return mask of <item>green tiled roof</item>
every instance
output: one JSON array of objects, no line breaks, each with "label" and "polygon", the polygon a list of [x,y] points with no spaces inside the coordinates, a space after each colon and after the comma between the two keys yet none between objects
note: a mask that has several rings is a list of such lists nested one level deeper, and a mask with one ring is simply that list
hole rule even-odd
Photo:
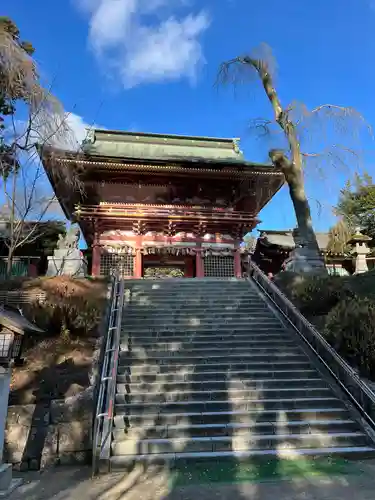
[{"label": "green tiled roof", "polygon": [[83,145],[84,152],[89,155],[141,159],[168,160],[172,161],[182,160],[208,162],[246,163],[243,154],[238,147],[238,139],[222,139],[218,138],[186,136],[112,131],[95,129],[90,131]]}]

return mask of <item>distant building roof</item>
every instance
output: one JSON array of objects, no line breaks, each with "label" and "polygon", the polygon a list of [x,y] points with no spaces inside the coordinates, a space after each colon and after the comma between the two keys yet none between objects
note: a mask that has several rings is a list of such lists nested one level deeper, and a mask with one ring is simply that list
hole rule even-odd
[{"label": "distant building roof", "polygon": [[[285,249],[291,249],[295,248],[295,244],[293,236],[293,230],[278,231],[276,230],[258,230],[260,234],[258,237],[262,239],[262,243],[269,245],[274,245],[279,246]],[[317,232],[316,235],[318,246],[321,251],[326,251],[328,246],[329,240],[329,234],[327,233]]]}]

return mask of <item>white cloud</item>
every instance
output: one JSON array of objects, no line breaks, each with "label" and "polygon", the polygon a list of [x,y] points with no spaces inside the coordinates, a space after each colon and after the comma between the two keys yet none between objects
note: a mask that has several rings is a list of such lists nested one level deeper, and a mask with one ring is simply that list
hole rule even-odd
[{"label": "white cloud", "polygon": [[21,120],[14,121],[14,126],[8,126],[4,132],[4,136],[7,143],[17,143],[21,145],[29,147],[35,143],[42,145],[47,143],[56,147],[72,150],[78,150],[80,145],[87,135],[88,129],[96,127],[96,125],[89,124],[84,121],[83,117],[71,112],[67,112],[62,114],[50,114],[42,113],[34,115],[32,123]]},{"label": "white cloud", "polygon": [[190,3],[184,0],[79,0],[80,7],[89,17],[89,43],[101,65],[106,71],[110,70],[120,77],[124,86],[130,88],[142,83],[155,82],[185,78],[194,81],[197,71],[204,61],[200,38],[209,26],[210,20],[204,11],[177,16],[178,11]]},{"label": "white cloud", "polygon": [[82,142],[87,137],[87,128],[93,127],[92,125],[87,124],[81,116],[71,112],[67,112],[62,115],[49,115],[47,120],[45,116],[43,120],[39,125],[34,126],[37,134],[37,141],[41,144],[45,143],[53,146],[59,148],[72,151],[78,151]]},{"label": "white cloud", "polygon": [[77,144],[81,144],[84,139],[85,139],[87,135],[88,129],[95,127],[97,125],[89,124],[84,121],[83,117],[74,113],[66,113],[66,122]]}]

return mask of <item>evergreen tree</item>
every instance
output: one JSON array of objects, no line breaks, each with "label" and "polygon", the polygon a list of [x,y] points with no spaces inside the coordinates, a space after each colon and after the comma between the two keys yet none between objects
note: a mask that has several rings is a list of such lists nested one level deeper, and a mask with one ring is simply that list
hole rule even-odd
[{"label": "evergreen tree", "polygon": [[342,216],[353,233],[358,226],[363,233],[373,238],[373,244],[375,244],[375,186],[370,175],[366,174],[362,175],[356,174],[353,182],[348,181],[344,189],[341,191],[338,204],[335,210],[338,216]]}]

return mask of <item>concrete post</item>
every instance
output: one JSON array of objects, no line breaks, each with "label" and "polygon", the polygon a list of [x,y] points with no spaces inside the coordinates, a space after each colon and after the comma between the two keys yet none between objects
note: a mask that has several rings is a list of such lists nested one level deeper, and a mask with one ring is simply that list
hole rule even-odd
[{"label": "concrete post", "polygon": [[11,370],[9,366],[0,366],[0,498],[8,496],[11,492],[21,484],[22,480],[12,478],[12,464],[4,464],[3,459],[5,432],[10,386],[11,374]]}]

